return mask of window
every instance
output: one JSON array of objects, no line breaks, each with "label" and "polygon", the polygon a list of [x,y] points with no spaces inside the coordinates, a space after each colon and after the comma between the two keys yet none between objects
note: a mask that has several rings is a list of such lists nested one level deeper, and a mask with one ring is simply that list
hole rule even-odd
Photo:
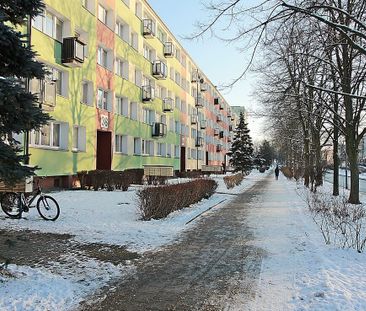
[{"label": "window", "polygon": [[109,92],[99,88],[97,94],[97,106],[99,109],[103,109],[109,111],[111,111],[111,92]]},{"label": "window", "polygon": [[34,18],[32,23],[34,28],[35,28],[46,34],[51,37],[61,42],[62,42],[63,34],[63,30],[64,22],[53,14],[45,10],[42,14],[37,16]]},{"label": "window", "polygon": [[73,143],[72,150],[75,151],[86,151],[86,128],[81,126],[75,125],[73,128]]},{"label": "window", "polygon": [[98,47],[97,63],[102,66],[106,68],[107,68],[108,62],[107,63],[108,54],[107,50],[101,47]]},{"label": "window", "polygon": [[120,76],[127,80],[128,80],[129,76],[129,69],[128,62],[121,59],[117,58],[115,64],[115,73]]},{"label": "window", "polygon": [[130,5],[130,1],[128,0],[122,0],[126,5],[127,6],[129,7]]},{"label": "window", "polygon": [[83,7],[92,13],[94,13],[94,0],[81,0],[81,3]]},{"label": "window", "polygon": [[135,72],[135,84],[139,87],[143,86],[142,85],[142,72],[140,70],[136,69]]},{"label": "window", "polygon": [[115,30],[116,34],[126,42],[128,43],[129,41],[130,33],[128,24],[122,21],[118,20],[116,23],[116,27]]},{"label": "window", "polygon": [[135,6],[135,15],[139,18],[141,19],[142,17],[142,4],[140,2],[136,1]]},{"label": "window", "polygon": [[131,34],[131,45],[134,49],[138,51],[138,37],[137,33],[133,32]]},{"label": "window", "polygon": [[128,98],[122,97],[120,97],[116,96],[116,113],[128,117],[128,109],[129,105]]},{"label": "window", "polygon": [[138,104],[135,102],[131,102],[130,105],[130,109],[129,114],[130,112],[130,118],[133,120],[138,120]]},{"label": "window", "polygon": [[180,156],[180,146],[174,146],[174,156],[175,158],[179,158]]},{"label": "window", "polygon": [[107,11],[104,7],[99,4],[98,7],[98,18],[102,23],[107,24]]},{"label": "window", "polygon": [[167,40],[167,34],[159,27],[158,26],[157,33],[157,38],[163,43],[165,43]]},{"label": "window", "polygon": [[141,139],[139,138],[134,138],[134,154],[136,155],[140,155],[141,153]]},{"label": "window", "polygon": [[155,56],[156,54],[154,50],[148,46],[146,45],[144,45],[143,48],[143,54],[145,58],[151,62],[153,62],[154,61],[156,57]]},{"label": "window", "polygon": [[67,149],[68,145],[68,123],[51,122],[48,124],[43,126],[40,130],[32,132],[31,139],[31,145],[35,146],[55,148],[56,149]]},{"label": "window", "polygon": [[164,143],[158,143],[157,146],[157,155],[160,156],[165,156],[166,154],[166,144]]},{"label": "window", "polygon": [[81,95],[81,103],[88,105],[92,105],[93,101],[93,87],[92,82],[88,81],[84,81],[82,82]]},{"label": "window", "polygon": [[147,109],[143,109],[143,121],[144,123],[152,125],[155,121],[155,111]]},{"label": "window", "polygon": [[115,152],[118,153],[122,153],[127,154],[128,152],[128,137],[124,135],[115,135]]}]

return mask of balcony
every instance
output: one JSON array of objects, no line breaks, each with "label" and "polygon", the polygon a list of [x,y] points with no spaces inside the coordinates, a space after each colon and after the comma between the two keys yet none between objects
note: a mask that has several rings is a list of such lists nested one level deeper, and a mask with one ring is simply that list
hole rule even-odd
[{"label": "balcony", "polygon": [[199,79],[199,74],[195,69],[191,74],[191,83],[197,83]]},{"label": "balcony", "polygon": [[175,52],[173,43],[171,42],[165,42],[163,52],[165,57],[168,58],[174,57]]},{"label": "balcony", "polygon": [[218,136],[220,131],[218,130],[220,129],[216,128],[214,130],[214,136]]},{"label": "balcony", "polygon": [[155,22],[153,20],[149,19],[143,19],[143,36],[146,38],[151,38],[155,36]]},{"label": "balcony", "polygon": [[232,115],[230,107],[227,111],[227,116],[229,119]]},{"label": "balcony", "polygon": [[148,85],[149,86],[142,86],[142,101],[150,101],[154,100],[155,96],[155,90],[152,86]]},{"label": "balcony", "polygon": [[207,121],[205,120],[201,120],[200,123],[200,128],[202,129],[206,129],[207,125]]},{"label": "balcony", "polygon": [[232,137],[230,136],[229,135],[227,141],[230,142],[232,142]]},{"label": "balcony", "polygon": [[233,130],[233,126],[231,125],[229,125],[229,132],[232,132]]},{"label": "balcony", "polygon": [[197,124],[198,120],[198,115],[191,115],[191,124]]},{"label": "balcony", "polygon": [[220,103],[220,98],[219,97],[215,97],[214,100],[214,105],[219,105]]},{"label": "balcony", "polygon": [[220,131],[219,134],[219,138],[224,138],[224,131]]},{"label": "balcony", "polygon": [[168,75],[167,65],[163,62],[161,61],[154,61],[152,65],[152,75],[157,79],[166,79]]},{"label": "balcony", "polygon": [[167,132],[167,128],[166,124],[162,123],[161,123],[156,122],[152,124],[152,137],[162,137],[166,136]]},{"label": "balcony", "polygon": [[200,84],[200,91],[202,92],[206,92],[208,89],[208,84],[205,82],[201,83]]},{"label": "balcony", "polygon": [[172,98],[171,98],[168,97],[163,99],[163,112],[172,112],[173,110],[173,103],[174,103]]},{"label": "balcony", "polygon": [[217,116],[217,122],[222,122],[223,120],[223,118],[221,114],[220,114],[218,115]]},{"label": "balcony", "polygon": [[223,145],[221,144],[217,144],[216,146],[216,150],[217,152],[221,152],[223,149]]},{"label": "balcony", "polygon": [[220,110],[224,110],[224,105],[222,104],[220,104],[219,107]]},{"label": "balcony", "polygon": [[197,137],[195,143],[195,147],[203,147],[204,143],[204,138],[202,137]]},{"label": "balcony", "polygon": [[234,120],[235,122],[235,119],[233,115],[231,118],[232,123]]},{"label": "balcony", "polygon": [[204,101],[203,97],[199,95],[198,98],[195,99],[195,107],[198,108],[202,108],[204,105]]},{"label": "balcony", "polygon": [[84,60],[84,48],[85,44],[82,42],[76,37],[69,37],[63,39],[61,58],[63,65],[70,67],[79,67],[83,64]]}]

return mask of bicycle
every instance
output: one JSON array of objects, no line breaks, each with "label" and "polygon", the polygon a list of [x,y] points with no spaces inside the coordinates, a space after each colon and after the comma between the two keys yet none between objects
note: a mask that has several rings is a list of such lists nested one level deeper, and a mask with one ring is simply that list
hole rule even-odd
[{"label": "bicycle", "polygon": [[[37,207],[38,212],[43,219],[48,220],[55,221],[59,217],[60,211],[59,206],[57,202],[53,197],[43,194],[42,189],[38,180],[36,189],[32,192],[30,196],[26,196],[25,193],[5,192],[1,197],[0,203],[3,211],[7,215],[11,218],[21,218],[22,212],[29,212],[29,209],[32,208]],[[31,205],[35,200],[37,196],[39,196],[36,205]]]}]

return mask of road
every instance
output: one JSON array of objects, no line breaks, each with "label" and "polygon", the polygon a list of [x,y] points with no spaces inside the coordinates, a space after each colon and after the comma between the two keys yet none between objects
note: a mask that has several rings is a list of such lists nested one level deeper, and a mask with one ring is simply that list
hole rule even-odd
[{"label": "road", "polygon": [[273,176],[272,175],[261,180],[255,185],[225,206],[206,215],[197,220],[199,223],[192,229],[186,232],[178,242],[164,248],[158,252],[148,254],[138,261],[136,274],[107,286],[97,293],[85,300],[78,310],[160,311],[169,310],[193,311],[198,310],[214,311],[219,310],[233,310],[239,296],[241,301],[250,301],[255,295],[256,286],[260,273],[263,251],[252,244],[254,238],[251,229],[246,222],[251,201],[258,196],[262,195]]}]

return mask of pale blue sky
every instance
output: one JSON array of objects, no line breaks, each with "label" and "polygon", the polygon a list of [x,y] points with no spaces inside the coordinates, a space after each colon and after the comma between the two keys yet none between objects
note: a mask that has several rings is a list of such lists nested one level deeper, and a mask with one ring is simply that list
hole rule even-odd
[{"label": "pale blue sky", "polygon": [[[207,20],[208,14],[200,0],[148,0],[151,6],[156,12],[168,27],[197,64],[215,85],[226,84],[230,82],[239,75],[248,63],[249,53],[240,53],[236,47],[232,45],[228,45],[220,40],[207,36],[203,39],[193,41],[184,39],[195,31],[195,22],[201,20]],[[244,106],[250,110],[255,109],[256,104],[250,96],[254,89],[255,85],[255,80],[253,75],[249,74],[246,78],[239,82],[230,90],[221,92],[231,106]],[[260,131],[259,122],[250,118],[249,123],[253,138],[259,135]]]}]

